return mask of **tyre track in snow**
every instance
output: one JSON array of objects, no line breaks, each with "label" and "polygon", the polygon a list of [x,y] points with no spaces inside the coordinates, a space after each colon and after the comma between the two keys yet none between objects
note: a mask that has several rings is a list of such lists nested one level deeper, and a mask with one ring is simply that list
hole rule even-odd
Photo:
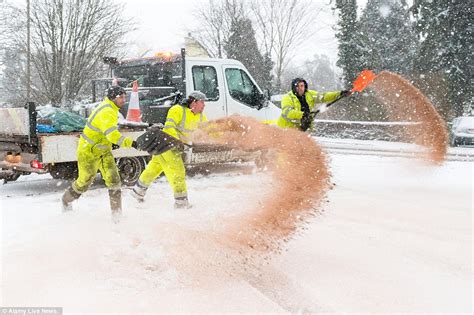
[{"label": "tyre track in snow", "polygon": [[265,266],[260,270],[258,270],[241,276],[247,283],[269,299],[287,311],[293,313],[303,314],[312,313],[319,313],[323,312],[327,313],[332,311],[319,306],[314,296],[310,296],[308,291],[301,285],[289,277],[285,275],[285,273],[270,266]]}]

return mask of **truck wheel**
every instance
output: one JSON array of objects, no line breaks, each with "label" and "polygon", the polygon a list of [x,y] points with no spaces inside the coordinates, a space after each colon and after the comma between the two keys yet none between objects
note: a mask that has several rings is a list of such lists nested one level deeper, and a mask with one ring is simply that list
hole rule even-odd
[{"label": "truck wheel", "polygon": [[69,180],[77,178],[78,174],[78,170],[77,163],[75,162],[68,162],[64,163],[57,163],[53,165],[50,166],[50,172],[51,176],[55,179],[60,179]]},{"label": "truck wheel", "polygon": [[120,173],[122,184],[129,186],[133,186],[138,181],[139,177],[144,169],[146,164],[144,158],[140,157],[126,157],[117,159],[117,166],[119,170],[119,175]]},{"label": "truck wheel", "polygon": [[4,181],[4,183],[15,181],[20,177],[21,173],[17,172],[12,173],[14,174],[7,175],[3,177]]}]

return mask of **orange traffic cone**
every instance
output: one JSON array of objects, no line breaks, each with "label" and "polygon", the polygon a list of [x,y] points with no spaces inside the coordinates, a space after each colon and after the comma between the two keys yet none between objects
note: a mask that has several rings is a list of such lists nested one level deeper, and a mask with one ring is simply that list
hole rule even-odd
[{"label": "orange traffic cone", "polygon": [[138,85],[138,81],[136,80],[134,81],[133,82],[133,86],[128,107],[127,117],[126,120],[136,122],[142,122],[141,119],[141,114],[139,104]]}]

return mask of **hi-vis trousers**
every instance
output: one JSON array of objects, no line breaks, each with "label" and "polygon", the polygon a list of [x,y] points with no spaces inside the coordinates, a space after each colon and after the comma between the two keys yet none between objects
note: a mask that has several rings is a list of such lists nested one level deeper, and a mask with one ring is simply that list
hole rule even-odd
[{"label": "hi-vis trousers", "polygon": [[158,155],[154,155],[139,178],[139,184],[147,188],[163,171],[173,191],[175,198],[187,197],[187,189],[185,179],[185,170],[184,163],[181,156],[181,152],[175,148]]},{"label": "hi-vis trousers", "polygon": [[81,194],[88,190],[89,187],[94,180],[98,170],[100,171],[107,187],[111,190],[120,190],[121,186],[121,181],[118,169],[116,165],[115,160],[110,150],[95,150],[86,145],[77,150],[78,158],[78,178],[73,182],[72,187],[77,193]]}]

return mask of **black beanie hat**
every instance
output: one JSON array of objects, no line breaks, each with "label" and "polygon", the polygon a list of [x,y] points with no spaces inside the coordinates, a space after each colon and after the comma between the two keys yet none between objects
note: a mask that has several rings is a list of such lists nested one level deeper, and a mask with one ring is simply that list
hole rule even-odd
[{"label": "black beanie hat", "polygon": [[126,94],[126,92],[123,87],[117,86],[112,86],[108,88],[107,92],[107,96],[110,100],[114,100],[117,97],[123,94]]}]

